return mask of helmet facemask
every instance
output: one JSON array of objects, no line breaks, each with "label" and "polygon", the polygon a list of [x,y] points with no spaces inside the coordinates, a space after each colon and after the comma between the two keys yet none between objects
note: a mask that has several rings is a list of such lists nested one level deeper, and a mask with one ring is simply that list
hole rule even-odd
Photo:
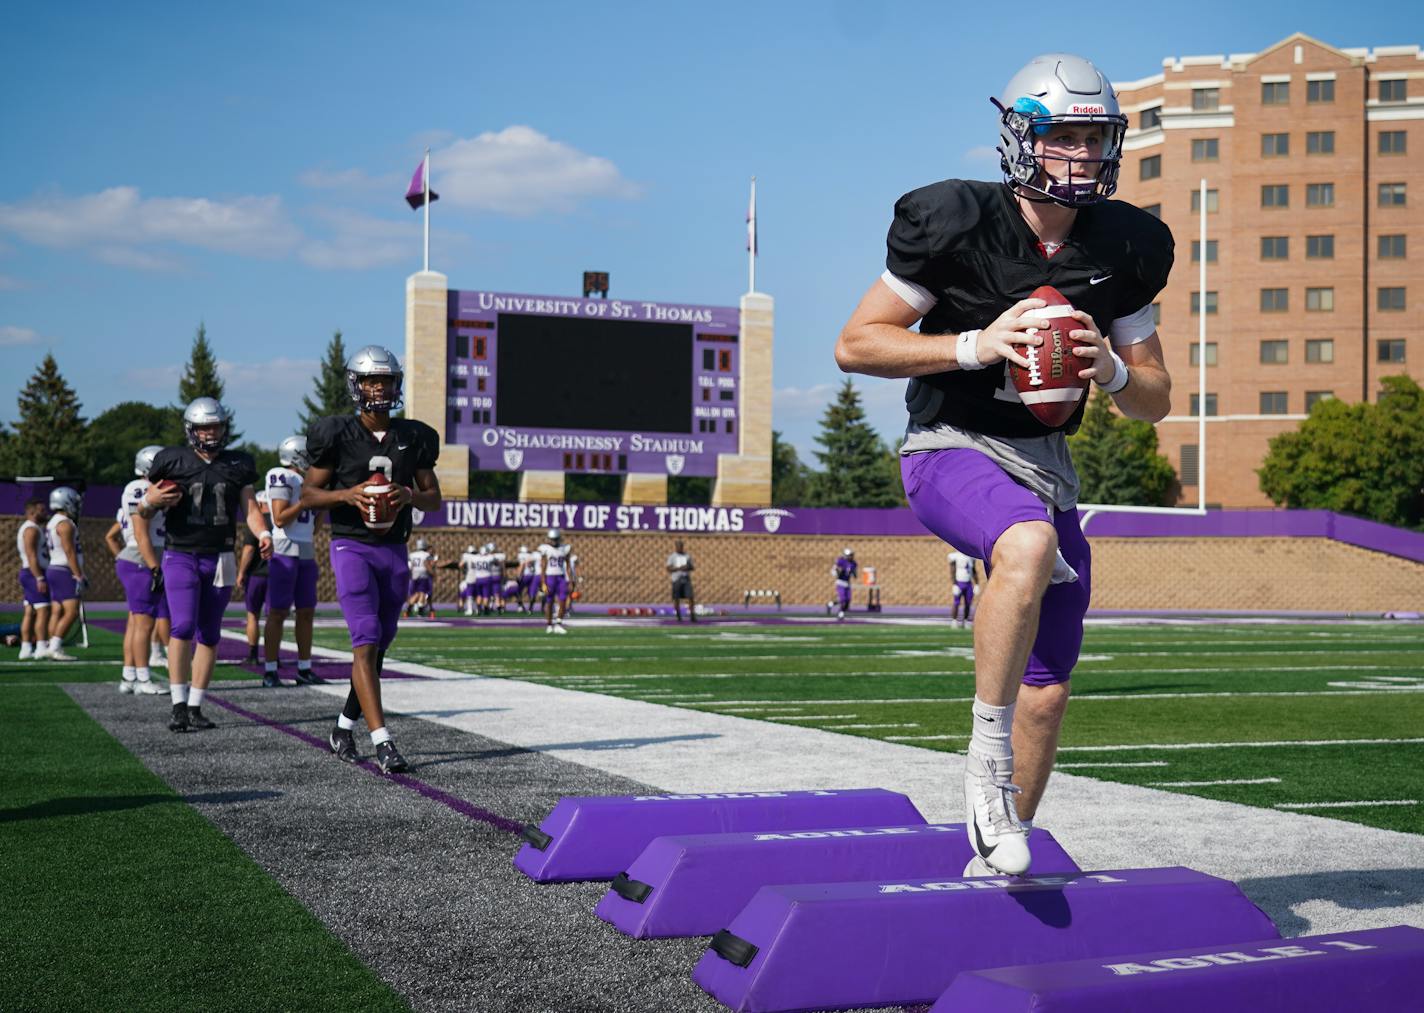
[{"label": "helmet facemask", "polygon": [[[1108,198],[1116,191],[1122,146],[1127,124],[1126,116],[1104,112],[1054,115],[1041,103],[1030,97],[1020,97],[1007,109],[996,99],[990,99],[1000,111],[1000,143],[1001,169],[1008,184],[1026,199],[1074,208],[1086,207]],[[1047,137],[1054,127],[1063,124],[1101,126],[1103,133],[1101,155],[1095,158],[1083,158],[1038,152],[1036,142]],[[1046,163],[1052,163],[1058,172],[1051,174]]]}]

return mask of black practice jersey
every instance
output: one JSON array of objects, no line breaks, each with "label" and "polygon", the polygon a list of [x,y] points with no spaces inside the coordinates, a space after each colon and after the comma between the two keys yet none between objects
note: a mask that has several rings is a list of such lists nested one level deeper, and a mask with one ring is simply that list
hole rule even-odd
[{"label": "black practice jersey", "polygon": [[[1046,257],[1004,183],[947,180],[907,193],[897,202],[887,241],[887,267],[891,273],[926,288],[938,301],[919,325],[923,334],[955,333],[988,327],[1000,314],[1044,284],[1053,286],[1077,309],[1089,313],[1105,336],[1114,320],[1135,313],[1151,303],[1166,284],[1175,253],[1172,234],[1160,220],[1130,204],[1111,200],[1080,209],[1065,244],[1051,257]],[[1055,430],[1039,422],[1018,399],[1003,362],[975,371],[950,371],[920,379],[946,392],[937,421],[988,435],[1017,437],[1041,436]],[[1087,397],[1063,429],[1076,431]]]},{"label": "black practice jersey", "polygon": [[[392,461],[388,477],[398,484],[414,488],[416,471],[434,469],[440,452],[440,437],[432,427],[412,419],[391,419],[384,438],[379,440],[362,423],[357,415],[320,418],[314,421],[307,432],[307,452],[313,467],[332,470],[329,489],[338,490],[363,485],[373,472],[372,457],[383,456]],[[407,541],[412,527],[412,509],[408,504],[400,512],[391,528],[382,533],[367,528],[358,509],[350,504],[341,504],[330,508],[330,530],[333,538],[347,538],[373,544],[403,543]]]},{"label": "black practice jersey", "polygon": [[246,517],[241,508],[241,491],[257,482],[257,473],[252,455],[238,451],[222,450],[209,463],[190,446],[165,447],[155,458],[147,477],[154,483],[167,479],[174,480],[183,492],[183,499],[166,511],[166,548],[186,552],[215,553],[233,550],[236,524],[245,524]]},{"label": "black practice jersey", "polygon": [[260,539],[252,534],[248,526],[244,523],[237,528],[237,551],[241,552],[249,546],[253,547],[253,557],[249,566],[244,577],[259,577],[264,578],[269,576],[268,560],[262,558],[260,551]]}]

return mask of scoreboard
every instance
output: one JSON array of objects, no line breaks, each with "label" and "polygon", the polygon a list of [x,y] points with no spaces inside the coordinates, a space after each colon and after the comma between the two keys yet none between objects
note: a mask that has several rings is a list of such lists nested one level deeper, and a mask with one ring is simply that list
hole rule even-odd
[{"label": "scoreboard", "polygon": [[718,455],[738,453],[741,398],[737,308],[630,300],[586,299],[459,290],[448,291],[446,442],[470,446],[472,468],[483,470],[555,470],[614,474],[655,473],[716,476]]}]

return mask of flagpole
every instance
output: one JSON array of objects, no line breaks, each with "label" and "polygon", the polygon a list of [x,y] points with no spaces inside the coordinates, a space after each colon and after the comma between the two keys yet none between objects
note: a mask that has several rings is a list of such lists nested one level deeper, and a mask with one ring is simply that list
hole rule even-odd
[{"label": "flagpole", "polygon": [[424,189],[424,272],[428,273],[430,269],[429,253],[430,249],[430,152],[428,147],[425,154],[425,163],[423,175]]},{"label": "flagpole", "polygon": [[751,193],[749,215],[748,251],[749,255],[749,292],[756,292],[755,274],[757,250],[756,231],[756,179],[754,175],[751,179]]}]

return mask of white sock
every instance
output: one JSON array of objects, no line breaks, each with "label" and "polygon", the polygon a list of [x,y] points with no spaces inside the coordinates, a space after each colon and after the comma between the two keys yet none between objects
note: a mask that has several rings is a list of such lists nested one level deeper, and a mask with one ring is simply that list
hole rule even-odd
[{"label": "white sock", "polygon": [[1001,772],[1008,773],[1011,769],[1013,756],[1011,738],[1014,704],[998,707],[985,704],[976,695],[973,705],[973,728],[969,749],[982,757],[994,759]]},{"label": "white sock", "polygon": [[171,699],[173,704],[186,703],[189,697],[189,685],[185,683],[170,682],[170,693]]},{"label": "white sock", "polygon": [[356,726],[356,719],[347,718],[344,714],[338,715],[337,723],[338,727],[344,730],[350,731]]},{"label": "white sock", "polygon": [[151,672],[148,666],[135,667],[135,675],[138,682],[145,683],[151,681]]},{"label": "white sock", "polygon": [[136,676],[136,670],[134,666],[123,666],[122,671],[122,678],[124,682],[131,682],[135,680]]},{"label": "white sock", "polygon": [[62,649],[63,643],[62,638],[58,636],[52,636],[49,641],[49,648],[52,653],[58,652]]},{"label": "white sock", "polygon": [[373,746],[378,746],[391,740],[391,735],[389,731],[385,726],[374,730],[370,733],[371,741]]},{"label": "white sock", "polygon": [[26,657],[32,655],[35,649],[35,644],[32,642],[26,641],[21,643],[20,650],[20,657]]},{"label": "white sock", "polygon": [[312,667],[312,661],[309,659],[303,660],[298,658],[297,667],[298,671],[310,671]]},{"label": "white sock", "polygon": [[188,696],[188,703],[191,708],[197,708],[201,706],[205,693],[205,689],[194,686],[190,690]]},{"label": "white sock", "polygon": [[264,663],[264,671],[267,673],[276,673],[278,669],[278,663],[275,661],[268,661]]}]

